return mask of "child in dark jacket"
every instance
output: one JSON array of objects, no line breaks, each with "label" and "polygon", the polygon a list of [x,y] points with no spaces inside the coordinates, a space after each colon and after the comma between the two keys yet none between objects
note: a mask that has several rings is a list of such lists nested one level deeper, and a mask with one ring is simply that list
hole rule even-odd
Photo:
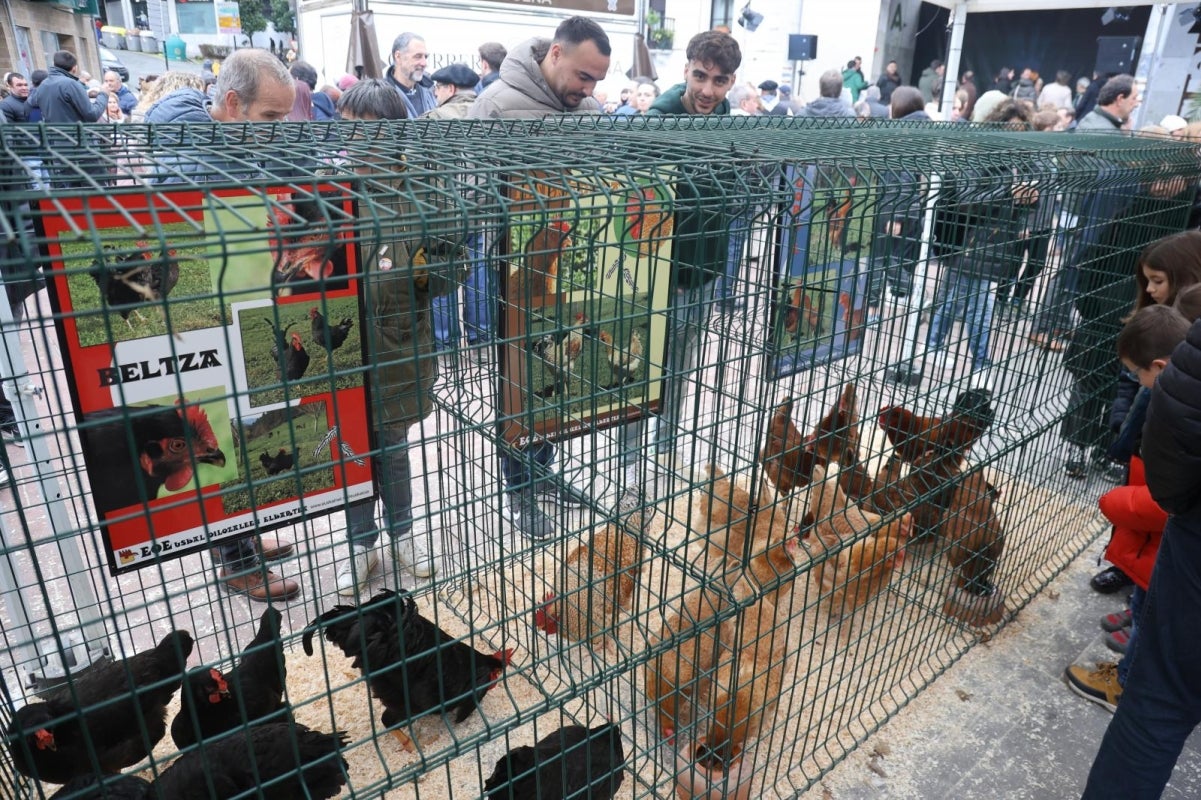
[{"label": "child in dark jacket", "polygon": [[[1184,341],[1170,351],[1171,356],[1148,357],[1148,350],[1128,350],[1125,359],[1144,385],[1153,384],[1142,446],[1148,488],[1155,502],[1169,514],[1139,621],[1139,635],[1118,707],[1092,766],[1084,798],[1156,798],[1162,794],[1185,740],[1201,719],[1201,638],[1196,635],[1196,620],[1201,611],[1201,584],[1197,573],[1201,560],[1201,323],[1190,324],[1176,309],[1155,307],[1142,310],[1128,323],[1128,328],[1144,318],[1159,323],[1165,330],[1186,331]],[[1163,353],[1162,343],[1153,350]]]}]

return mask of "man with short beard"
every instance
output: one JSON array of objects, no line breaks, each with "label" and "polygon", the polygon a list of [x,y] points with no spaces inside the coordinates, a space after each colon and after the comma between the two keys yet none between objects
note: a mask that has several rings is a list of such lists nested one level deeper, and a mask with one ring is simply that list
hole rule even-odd
[{"label": "man with short beard", "polygon": [[23,123],[28,121],[29,113],[27,102],[29,94],[29,85],[24,75],[15,72],[7,74],[6,83],[10,94],[0,102],[0,112],[6,122],[15,123]]},{"label": "man with short beard", "polygon": [[437,102],[430,88],[425,85],[425,74],[428,58],[425,40],[415,33],[407,32],[400,34],[394,41],[392,48],[393,66],[388,68],[385,77],[398,92],[406,105],[410,119],[414,119],[437,107]]}]

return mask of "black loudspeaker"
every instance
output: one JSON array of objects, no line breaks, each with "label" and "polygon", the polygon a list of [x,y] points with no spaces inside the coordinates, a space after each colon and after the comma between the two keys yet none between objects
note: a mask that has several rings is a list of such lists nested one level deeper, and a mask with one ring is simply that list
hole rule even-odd
[{"label": "black loudspeaker", "polygon": [[789,35],[789,43],[788,60],[795,61],[808,61],[815,60],[817,55],[817,45],[818,37],[815,35]]},{"label": "black loudspeaker", "polygon": [[1098,47],[1095,71],[1102,74],[1133,74],[1142,37],[1133,36],[1129,37],[1111,36],[1113,37],[1097,37],[1097,43]]}]

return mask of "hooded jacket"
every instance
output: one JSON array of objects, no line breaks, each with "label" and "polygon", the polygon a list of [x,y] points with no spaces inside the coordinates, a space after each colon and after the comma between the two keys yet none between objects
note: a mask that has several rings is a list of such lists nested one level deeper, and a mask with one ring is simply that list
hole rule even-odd
[{"label": "hooded jacket", "polygon": [[28,102],[29,106],[40,109],[43,121],[50,123],[73,122],[95,122],[105,113],[108,101],[106,92],[100,92],[95,99],[88,98],[88,89],[71,73],[55,66],[40,86],[31,93]]},{"label": "hooded jacket", "polygon": [[548,53],[552,41],[544,38],[533,38],[522,43],[508,54],[499,71],[499,77],[474,103],[468,116],[477,119],[506,119],[535,118],[558,114],[586,113],[601,114],[601,106],[593,97],[587,97],[574,109],[566,107],[546,82],[541,70],[541,63]]},{"label": "hooded jacket", "polygon": [[1130,472],[1127,485],[1117,487],[1101,497],[1099,503],[1101,511],[1114,527],[1111,538],[1105,552],[1105,558],[1129,576],[1144,590],[1148,589],[1152,570],[1167,517],[1167,513],[1155,503],[1146,485],[1143,462],[1134,456],[1130,463]]},{"label": "hooded jacket", "polygon": [[1169,363],[1160,375],[1153,390],[1143,435],[1143,455],[1148,486],[1155,501],[1168,513],[1187,520],[1190,533],[1199,533],[1198,514],[1201,509],[1201,321],[1191,325],[1185,340],[1173,352]]},{"label": "hooded jacket", "polygon": [[845,103],[841,98],[819,97],[803,107],[796,115],[800,117],[855,117],[856,115],[852,108]]}]

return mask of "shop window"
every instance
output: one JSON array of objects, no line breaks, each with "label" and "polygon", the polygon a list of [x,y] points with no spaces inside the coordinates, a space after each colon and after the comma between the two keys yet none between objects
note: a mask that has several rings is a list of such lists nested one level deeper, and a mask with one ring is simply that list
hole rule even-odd
[{"label": "shop window", "polygon": [[179,32],[185,34],[208,34],[217,32],[215,6],[214,2],[200,2],[193,0],[186,2],[182,0],[176,0],[176,9],[179,28]]}]

